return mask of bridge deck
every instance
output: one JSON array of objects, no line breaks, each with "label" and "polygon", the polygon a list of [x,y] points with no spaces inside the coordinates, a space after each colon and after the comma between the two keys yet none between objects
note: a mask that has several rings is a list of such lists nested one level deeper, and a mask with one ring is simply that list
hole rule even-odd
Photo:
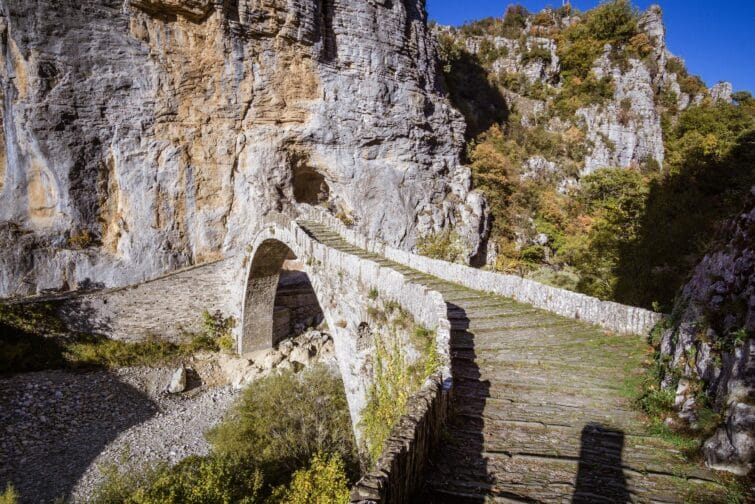
[{"label": "bridge deck", "polygon": [[330,246],[377,262],[401,272],[417,282],[440,292],[445,297],[452,326],[452,367],[455,385],[454,416],[444,445],[434,454],[425,495],[418,502],[439,503],[481,502],[681,502],[692,500],[711,501],[710,492],[719,492],[712,473],[685,461],[679,450],[666,441],[648,435],[640,417],[623,391],[627,376],[641,372],[641,361],[647,357],[647,346],[637,337],[614,335],[600,328],[539,310],[502,297],[461,287],[367,252],[346,242],[341,236],[318,223],[299,222],[314,238]]}]

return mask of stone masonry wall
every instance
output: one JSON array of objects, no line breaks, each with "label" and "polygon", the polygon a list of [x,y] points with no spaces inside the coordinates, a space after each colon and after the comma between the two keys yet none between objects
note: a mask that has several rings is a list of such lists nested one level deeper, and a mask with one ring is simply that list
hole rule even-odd
[{"label": "stone masonry wall", "polygon": [[647,334],[654,325],[661,320],[662,314],[639,308],[602,300],[582,294],[550,286],[531,280],[516,276],[481,270],[462,265],[434,259],[406,252],[366,238],[351,230],[338,220],[316,208],[310,207],[307,218],[325,224],[341,234],[348,242],[382,256],[415,269],[470,288],[490,292],[511,298],[560,315],[586,321],[616,332],[626,334]]},{"label": "stone masonry wall", "polygon": [[133,286],[85,293],[65,299],[60,308],[61,317],[71,330],[103,334],[114,339],[129,341],[137,341],[153,336],[176,342],[182,340],[186,333],[199,332],[202,327],[202,313],[220,311],[226,316],[234,316],[231,289],[235,261],[224,260],[197,267],[192,267]]},{"label": "stone masonry wall", "polygon": [[[374,262],[325,245],[314,240],[292,220],[280,214],[271,214],[268,225],[262,229],[250,248],[255,251],[266,240],[277,240],[286,244],[305,265],[303,269],[310,279],[330,331],[333,337],[336,355],[343,380],[356,433],[359,440],[359,420],[366,401],[366,394],[371,384],[374,346],[361,346],[358,340],[359,326],[371,319],[367,311],[369,291],[376,288],[380,293],[381,298],[395,301],[405,309],[417,323],[435,331],[438,351],[444,364],[441,368],[439,377],[446,389],[450,388],[450,323],[447,318],[445,302],[440,294],[408,280],[399,272]],[[234,298],[239,303],[233,313],[240,313],[243,309],[243,286],[236,285],[241,288]],[[241,313],[241,322],[236,329],[239,342],[242,336],[240,330],[245,324]],[[422,392],[433,387],[429,379],[423,387]]]}]

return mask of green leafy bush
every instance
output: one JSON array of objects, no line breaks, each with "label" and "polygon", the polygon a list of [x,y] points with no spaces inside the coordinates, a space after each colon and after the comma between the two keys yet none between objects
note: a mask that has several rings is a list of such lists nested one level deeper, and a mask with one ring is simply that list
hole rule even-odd
[{"label": "green leafy bush", "polygon": [[638,28],[637,20],[639,15],[629,0],[610,0],[601,4],[589,12],[587,16],[586,25],[587,30],[592,36],[601,41],[616,43],[628,42],[633,37],[637,34]]},{"label": "green leafy bush", "polygon": [[416,375],[415,382],[420,383],[437,371],[442,364],[440,355],[437,348],[436,333],[420,325],[416,325],[411,334],[411,340],[412,344],[419,352],[421,356],[419,360],[412,366]]},{"label": "green leafy bush", "polygon": [[5,491],[0,494],[0,504],[18,504],[19,496],[14,487],[10,483],[6,487]]},{"label": "green leafy bush", "polygon": [[367,404],[362,412],[361,427],[371,461],[374,463],[379,457],[394,425],[406,411],[407,402],[412,393],[419,389],[419,385],[413,382],[409,365],[404,351],[399,343],[399,339],[394,335],[384,342],[382,338],[376,338],[376,345],[374,369],[374,380],[368,392]]},{"label": "green leafy bush", "polygon": [[215,454],[253,461],[270,479],[279,474],[288,474],[307,465],[315,453],[339,453],[352,475],[356,473],[358,465],[355,453],[351,423],[342,382],[334,377],[326,368],[319,366],[299,374],[288,371],[255,382],[253,386],[246,389],[227,420],[207,434]]},{"label": "green leafy bush", "polygon": [[522,65],[526,65],[531,62],[537,60],[543,61],[546,64],[550,64],[551,60],[551,55],[550,51],[546,48],[542,47],[538,45],[533,45],[531,48],[521,53],[520,60]]},{"label": "green leafy bush", "polygon": [[211,340],[215,340],[215,344],[210,343],[210,346],[217,346],[217,349],[229,352],[233,350],[235,346],[235,342],[231,332],[235,327],[237,322],[233,316],[225,317],[221,311],[216,310],[213,314],[206,310],[202,314],[203,335]]},{"label": "green leafy bush", "polygon": [[585,78],[575,77],[566,77],[562,91],[556,98],[553,105],[554,109],[559,116],[566,119],[571,118],[578,109],[592,105],[600,105],[613,98],[615,90],[615,86],[611,77],[607,76],[598,79],[593,72],[589,72]]},{"label": "green leafy bush", "polygon": [[483,38],[480,42],[477,54],[482,64],[487,66],[492,64],[500,58],[507,56],[508,50],[506,46],[497,47],[489,38]]},{"label": "green leafy bush", "polygon": [[518,4],[508,6],[502,22],[500,28],[499,34],[504,37],[512,39],[515,39],[519,37],[526,25],[526,22],[529,14],[526,8],[519,4]]},{"label": "green leafy bush", "polygon": [[755,183],[755,151],[752,147],[755,137],[755,107],[705,101],[701,105],[691,107],[683,112],[676,123],[666,122],[664,131],[666,151],[665,173],[651,179],[646,204],[635,225],[637,237],[621,246],[616,270],[618,279],[612,298],[623,303],[649,307],[657,300],[662,310],[670,309],[676,292],[686,280],[692,268],[702,259],[721,224],[740,210],[750,189]]},{"label": "green leafy bush", "polygon": [[348,482],[343,462],[337,454],[327,455],[318,453],[313,456],[308,468],[297,470],[294,474],[292,480],[288,486],[282,486],[274,490],[271,501],[283,504],[348,504],[350,495]]},{"label": "green leafy bush", "polygon": [[198,334],[185,334],[183,341],[176,343],[160,339],[154,335],[142,341],[132,342],[113,340],[102,335],[70,332],[59,318],[57,305],[53,303],[28,304],[0,305],[0,374],[23,372],[55,368],[103,367],[112,368],[135,366],[150,366],[173,365],[182,359],[199,351],[217,351],[221,349],[233,349],[233,339],[229,333],[235,324],[232,317],[224,318],[219,312],[213,315],[203,313],[204,331]]},{"label": "green leafy bush", "polygon": [[438,259],[450,262],[460,262],[464,260],[464,253],[460,238],[455,231],[445,230],[437,233],[424,236],[419,239],[417,245],[417,250],[419,254],[435,259]]},{"label": "green leafy bush", "polygon": [[262,490],[264,481],[261,472],[248,463],[226,457],[211,456],[207,457],[191,456],[182,460],[174,466],[161,465],[144,468],[139,471],[128,471],[121,473],[114,465],[106,471],[104,483],[99,487],[91,500],[92,504],[226,504],[230,503],[255,504],[264,502]]},{"label": "green leafy bush", "polygon": [[211,454],[203,457],[191,456],[172,467],[164,464],[121,470],[115,465],[106,469],[104,481],[94,494],[93,504],[156,504],[160,503],[219,504],[238,503],[247,504],[287,502],[328,502],[332,496],[338,503],[358,474],[358,464],[342,382],[324,367],[315,367],[297,374],[290,370],[259,380],[245,390],[228,419],[208,434],[212,447]]}]

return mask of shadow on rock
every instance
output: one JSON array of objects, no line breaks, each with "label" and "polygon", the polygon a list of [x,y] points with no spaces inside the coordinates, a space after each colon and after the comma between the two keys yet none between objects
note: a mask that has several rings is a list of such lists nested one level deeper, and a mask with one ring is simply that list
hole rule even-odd
[{"label": "shadow on rock", "polygon": [[616,504],[630,502],[630,496],[627,486],[627,482],[622,470],[622,453],[624,442],[624,435],[622,431],[610,429],[595,423],[589,423],[582,429],[579,463],[574,494],[572,500],[573,504],[601,503],[602,502]]},{"label": "shadow on rock", "polygon": [[47,371],[17,375],[0,379],[0,485],[4,488],[7,483],[12,483],[21,495],[21,502],[50,502],[60,497],[69,498],[76,483],[104,448],[122,432],[154,416],[158,410],[155,403],[138,390],[119,381],[113,376],[103,371],[80,373],[68,371]]}]

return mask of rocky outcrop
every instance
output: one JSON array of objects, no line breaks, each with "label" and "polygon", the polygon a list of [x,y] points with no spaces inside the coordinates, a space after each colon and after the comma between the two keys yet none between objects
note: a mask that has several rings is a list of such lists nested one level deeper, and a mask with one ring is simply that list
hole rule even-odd
[{"label": "rocky outcrop", "polygon": [[51,289],[74,289],[88,285],[116,286],[139,281],[181,267],[219,258],[241,251],[262,217],[272,210],[295,214],[300,204],[324,205],[365,234],[410,250],[418,236],[454,225],[466,240],[470,257],[478,251],[486,213],[484,201],[471,191],[468,171],[459,164],[464,126],[461,116],[449,106],[437,75],[435,42],[428,34],[423,0],[351,2],[344,0],[236,0],[86,0],[74,3],[39,0],[1,0],[0,5],[0,71],[3,157],[0,162],[0,296],[23,295]]},{"label": "rocky outcrop", "polygon": [[[665,97],[674,101],[676,113],[700,102],[707,96],[715,100],[731,100],[732,85],[723,81],[709,90],[696,78],[688,75],[681,60],[671,54],[666,45],[666,32],[660,6],[652,5],[637,18],[638,36],[630,42],[631,48],[606,43],[601,54],[593,63],[591,71],[597,81],[608,78],[612,87],[611,97],[578,108],[573,118],[554,117],[555,98],[566,89],[558,48],[564,41],[558,33],[583,20],[584,16],[562,9],[546,9],[538,14],[528,16],[518,37],[471,34],[448,27],[436,28],[437,33],[463,42],[463,49],[475,55],[503,94],[509,109],[517,114],[522,126],[529,129],[545,122],[547,131],[565,134],[571,129],[569,144],[579,138],[585,149],[576,174],[565,159],[546,159],[560,168],[563,178],[572,179],[561,184],[564,189],[581,177],[603,167],[646,167],[660,169],[665,161],[661,118],[668,105],[662,103]],[[523,174],[531,173],[528,160],[521,168]]]},{"label": "rocky outcrop", "polygon": [[676,402],[680,417],[694,426],[698,419],[697,414],[701,397],[706,397],[711,406],[722,413],[724,421],[713,437],[706,441],[703,450],[709,467],[745,474],[752,470],[755,459],[755,189],[754,187],[747,206],[727,227],[722,234],[725,239],[707,255],[696,268],[680,296],[673,317],[676,322],[662,334],[661,353],[668,359],[668,369],[663,383],[666,388],[676,387]]}]

